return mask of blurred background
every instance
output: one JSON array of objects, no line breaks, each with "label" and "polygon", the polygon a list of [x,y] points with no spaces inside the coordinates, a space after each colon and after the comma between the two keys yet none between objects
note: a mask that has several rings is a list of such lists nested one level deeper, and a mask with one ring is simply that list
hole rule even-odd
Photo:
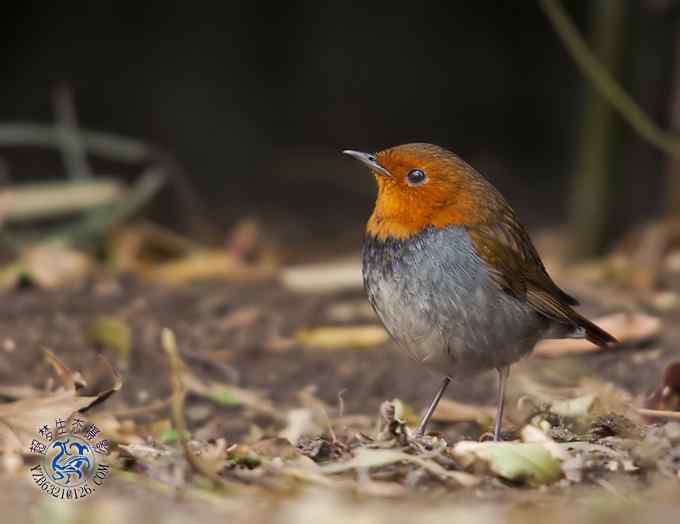
[{"label": "blurred background", "polygon": [[[374,182],[364,169],[339,154],[343,147],[371,151],[410,141],[429,141],[452,149],[478,169],[504,193],[531,230],[565,223],[581,230],[574,253],[592,254],[612,245],[631,227],[679,208],[680,190],[669,198],[669,157],[633,132],[600,96],[594,95],[536,2],[372,3],[362,6],[344,2],[231,2],[222,4],[93,2],[66,5],[27,1],[5,6],[0,26],[3,44],[0,122],[54,123],[59,111],[54,92],[67,91],[81,128],[131,137],[169,152],[183,171],[146,210],[160,221],[195,238],[218,243],[226,230],[244,218],[258,221],[286,258],[313,258],[317,253],[359,249],[363,225],[374,200]],[[670,0],[616,1],[569,1],[565,7],[596,53],[649,117],[663,129],[671,127],[674,95],[679,89],[678,26],[680,3]],[[35,148],[29,139],[20,146],[0,135],[2,185],[62,179],[67,177],[59,148]],[[132,183],[140,169],[104,151],[86,156],[92,171]]]}]

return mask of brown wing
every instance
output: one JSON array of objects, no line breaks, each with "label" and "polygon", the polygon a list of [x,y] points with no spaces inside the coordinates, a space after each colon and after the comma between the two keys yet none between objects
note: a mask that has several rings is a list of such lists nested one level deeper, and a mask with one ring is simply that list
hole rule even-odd
[{"label": "brown wing", "polygon": [[468,231],[479,256],[486,262],[496,282],[518,298],[527,298],[527,293],[542,291],[553,296],[566,305],[577,305],[578,301],[563,291],[552,281],[543,264],[524,227],[520,224],[515,215],[510,209],[505,209],[499,222],[468,227]]},{"label": "brown wing", "polygon": [[542,315],[556,321],[584,329],[588,339],[599,345],[604,345],[615,340],[611,336],[574,311],[571,306],[577,305],[578,301],[560,289],[549,276],[526,231],[510,209],[505,209],[499,222],[466,227],[478,255],[486,264],[494,281],[502,288],[520,300],[526,301],[528,305]]}]

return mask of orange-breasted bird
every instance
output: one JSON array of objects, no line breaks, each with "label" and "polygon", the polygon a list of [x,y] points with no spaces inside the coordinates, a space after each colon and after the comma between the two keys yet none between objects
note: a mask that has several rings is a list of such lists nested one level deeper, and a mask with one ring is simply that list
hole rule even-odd
[{"label": "orange-breasted bird", "polygon": [[364,286],[372,307],[399,348],[416,361],[444,376],[443,383],[417,426],[416,437],[423,436],[430,418],[450,381],[469,377],[494,368],[498,376],[497,405],[494,439],[499,441],[503,414],[505,385],[511,364],[530,353],[539,340],[547,338],[585,338],[601,347],[616,342],[612,336],[572,309],[579,302],[558,287],[548,274],[526,231],[505,199],[486,179],[452,152],[437,146],[423,143],[413,143],[394,147],[372,154],[348,150],[344,152],[368,166],[376,178],[378,191],[375,207],[367,224],[362,256]]}]

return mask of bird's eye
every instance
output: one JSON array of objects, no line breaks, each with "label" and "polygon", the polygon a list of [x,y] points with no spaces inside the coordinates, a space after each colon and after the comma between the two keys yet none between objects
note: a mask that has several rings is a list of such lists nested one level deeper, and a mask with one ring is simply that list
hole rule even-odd
[{"label": "bird's eye", "polygon": [[417,186],[422,184],[426,179],[426,175],[422,170],[418,169],[412,169],[407,175],[407,180],[410,186]]}]

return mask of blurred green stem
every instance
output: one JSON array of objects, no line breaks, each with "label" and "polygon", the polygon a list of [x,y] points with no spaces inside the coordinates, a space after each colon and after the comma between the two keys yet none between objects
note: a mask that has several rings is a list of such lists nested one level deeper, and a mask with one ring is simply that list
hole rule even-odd
[{"label": "blurred green stem", "polygon": [[65,85],[54,90],[53,101],[56,119],[56,128],[62,143],[61,148],[62,156],[68,177],[74,180],[91,179],[93,175],[87,161],[87,155],[80,138],[77,115],[72,93]]},{"label": "blurred green stem", "polygon": [[[666,132],[657,126],[644,112],[609,72],[605,64],[600,63],[597,57],[593,54],[564,9],[559,0],[539,0],[539,4],[569,54],[585,77],[606,101],[613,106],[628,123],[642,138],[667,154],[672,155],[680,152],[680,136]],[[605,12],[611,11],[613,17],[618,12],[624,12],[629,3],[623,0],[596,0],[588,3],[592,13],[601,10]],[[616,21],[612,19],[610,23],[616,26]],[[603,20],[602,24],[606,24],[607,20]]]},{"label": "blurred green stem", "polygon": [[[669,158],[666,168],[666,188],[665,203],[667,213],[673,217],[680,218],[680,151],[676,150],[675,154]],[[677,28],[675,38],[675,53],[673,69],[673,80],[670,107],[670,121],[671,129],[676,132],[680,132],[680,24],[676,24]]]},{"label": "blurred green stem", "polygon": [[[570,223],[575,227],[574,255],[581,257],[594,255],[604,247],[610,213],[610,197],[616,177],[616,154],[618,121],[612,108],[591,84],[586,84],[584,93],[580,137],[577,153],[576,170],[571,180],[570,201]],[[589,18],[594,51],[608,71],[615,72],[619,70],[622,62],[626,24],[627,3],[620,0],[600,0],[589,3]]]},{"label": "blurred green stem", "polygon": [[[618,121],[611,105],[612,97],[629,97],[612,76],[621,68],[626,32],[626,18],[627,2],[619,0],[600,0],[589,3],[589,24],[592,44],[596,58],[592,54],[557,1],[545,0],[541,2],[554,26],[569,29],[568,33],[559,33],[574,58],[591,81],[584,86],[584,93],[575,171],[572,177],[569,199],[569,222],[574,227],[575,239],[573,247],[574,255],[581,257],[594,255],[603,248],[609,219],[610,195],[614,186]],[[634,110],[639,110],[633,103]]]},{"label": "blurred green stem", "polygon": [[[77,137],[68,137],[80,140],[85,151],[111,160],[129,163],[140,163],[162,156],[161,152],[143,142],[133,139],[112,134],[80,129]],[[59,129],[52,125],[45,125],[26,122],[0,123],[0,146],[61,148],[65,137],[71,132],[66,129]]]},{"label": "blurred green stem", "polygon": [[114,203],[98,207],[88,213],[80,220],[74,224],[63,226],[43,234],[32,232],[22,234],[18,233],[14,234],[0,228],[0,246],[16,249],[31,243],[44,242],[57,242],[69,244],[83,243],[101,236],[104,232],[126,220],[152,199],[164,185],[169,175],[168,169],[160,165],[156,165],[148,168],[138,179],[125,197]]}]

